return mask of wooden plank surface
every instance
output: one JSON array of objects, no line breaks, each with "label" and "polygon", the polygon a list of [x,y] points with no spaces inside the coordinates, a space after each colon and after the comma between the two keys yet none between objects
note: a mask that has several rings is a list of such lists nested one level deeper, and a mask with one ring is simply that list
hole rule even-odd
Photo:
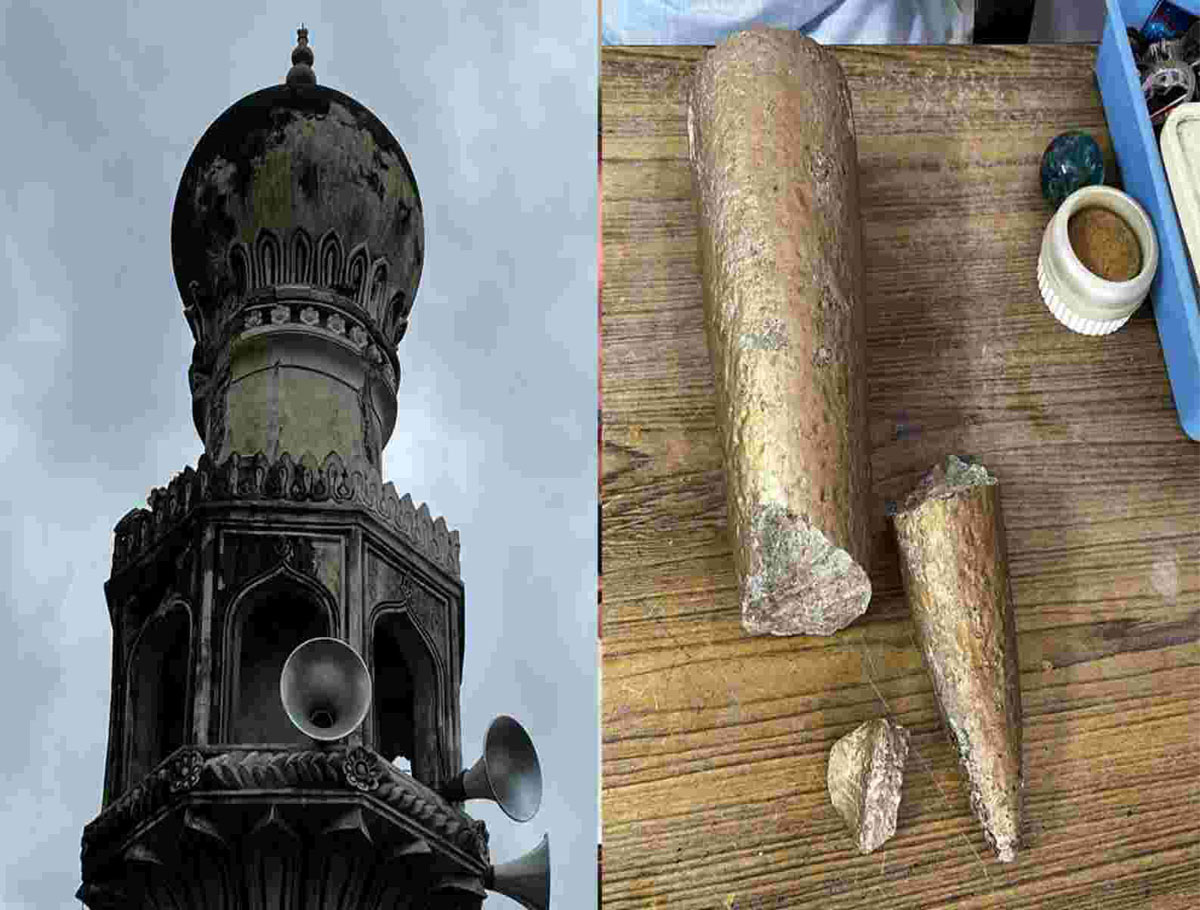
[{"label": "wooden plank surface", "polygon": [[[1153,319],[1145,307],[1121,332],[1097,340],[1059,327],[1039,301],[1035,260],[1050,211],[1039,195],[1038,164],[1048,140],[1065,129],[1089,129],[1114,163],[1093,75],[1095,47],[838,48],[851,88],[858,141],[864,240],[872,459],[876,497],[872,603],[865,617],[832,638],[749,638],[740,629],[709,361],[702,326],[701,282],[682,86],[703,48],[605,48],[602,52],[601,102],[604,275],[602,295],[603,893],[606,908],[946,907],[1200,907],[1200,449],[1178,430]],[[1024,711],[1025,849],[1009,867],[990,858],[937,712],[909,621],[885,502],[903,496],[924,470],[949,452],[978,455],[1001,480],[1017,618]],[[824,780],[829,748],[859,723],[888,713],[914,734],[895,837],[871,856],[859,857],[829,801]]]}]

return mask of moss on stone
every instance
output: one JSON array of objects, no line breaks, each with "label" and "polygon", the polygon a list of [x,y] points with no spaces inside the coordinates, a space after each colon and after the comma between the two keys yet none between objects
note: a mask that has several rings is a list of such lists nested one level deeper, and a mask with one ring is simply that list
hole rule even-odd
[{"label": "moss on stone", "polygon": [[242,240],[252,242],[259,228],[263,226],[277,227],[290,224],[292,220],[292,176],[291,169],[292,155],[291,148],[286,146],[269,148],[260,162],[255,162],[252,180],[252,195],[253,215],[252,222],[243,227]]}]

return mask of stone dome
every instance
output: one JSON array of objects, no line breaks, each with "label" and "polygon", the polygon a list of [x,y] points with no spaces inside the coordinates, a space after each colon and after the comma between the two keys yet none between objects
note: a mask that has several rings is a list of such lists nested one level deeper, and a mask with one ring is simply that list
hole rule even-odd
[{"label": "stone dome", "polygon": [[184,170],[174,204],[171,233],[173,267],[195,343],[189,376],[193,400],[193,421],[210,457],[220,462],[233,452],[276,458],[289,451],[298,457],[310,448],[317,459],[335,450],[345,462],[378,474],[380,451],[394,428],[400,370],[395,348],[405,334],[422,267],[424,235],[421,203],[412,169],[395,137],[366,107],[339,91],[316,84],[306,30],[301,29],[286,83],[250,94],[228,108],[201,136]]},{"label": "stone dome", "polygon": [[180,182],[173,211],[171,237],[174,272],[198,346],[214,357],[225,340],[225,325],[258,290],[301,284],[329,290],[360,311],[377,344],[391,354],[405,333],[423,262],[423,215],[413,171],[396,139],[366,107],[335,89],[295,80],[251,94],[232,105],[209,127],[193,151]]}]

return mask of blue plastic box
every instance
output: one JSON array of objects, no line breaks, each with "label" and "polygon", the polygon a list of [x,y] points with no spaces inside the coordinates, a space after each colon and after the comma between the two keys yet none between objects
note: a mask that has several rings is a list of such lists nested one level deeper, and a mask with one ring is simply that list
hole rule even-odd
[{"label": "blue plastic box", "polygon": [[[1124,191],[1141,203],[1152,219],[1160,246],[1160,265],[1150,292],[1167,370],[1181,426],[1190,439],[1200,440],[1200,310],[1197,305],[1197,286],[1144,98],[1126,33],[1127,24],[1140,30],[1158,5],[1158,0],[1108,0],[1104,32],[1095,67],[1109,130],[1121,174]],[[1174,0],[1174,6],[1200,16],[1200,0]]]}]

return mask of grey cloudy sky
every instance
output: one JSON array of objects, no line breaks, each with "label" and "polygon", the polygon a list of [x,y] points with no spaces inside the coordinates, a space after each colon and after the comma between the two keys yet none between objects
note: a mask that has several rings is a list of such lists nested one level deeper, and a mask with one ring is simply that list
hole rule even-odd
[{"label": "grey cloudy sky", "polygon": [[[494,862],[514,857],[551,832],[555,905],[594,906],[597,821],[596,641],[596,12],[594,4],[233,2],[96,4],[0,0],[0,235],[0,267],[11,289],[0,308],[0,435],[3,607],[0,611],[0,682],[8,694],[0,763],[0,905],[7,909],[77,907],[80,831],[99,812],[109,711],[110,631],[102,586],[110,569],[112,525],[203,451],[192,427],[186,373],[192,346],[171,269],[168,225],[178,180],[195,141],[228,104],[284,78],[300,20],[309,27],[318,79],[369,106],[400,141],[416,173],[426,220],[425,268],[408,334],[399,349],[403,376],[396,431],[385,453],[384,477],[460,530],[467,617],[462,703],[464,757],[474,760],[490,717],[509,712],[526,724],[539,750],[546,784],[542,812],[520,827],[489,804],[470,803],[471,813],[488,821]],[[488,908],[517,907],[505,898],[488,897]]]}]

